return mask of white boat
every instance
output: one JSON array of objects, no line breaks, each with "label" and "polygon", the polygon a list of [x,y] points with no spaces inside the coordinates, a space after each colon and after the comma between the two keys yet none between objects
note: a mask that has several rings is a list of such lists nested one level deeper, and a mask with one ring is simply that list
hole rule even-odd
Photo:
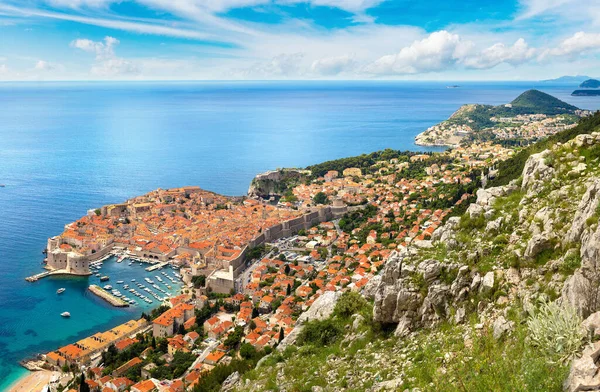
[{"label": "white boat", "polygon": [[57,294],[59,294],[63,293],[66,289],[64,288],[60,288],[57,290]]},{"label": "white boat", "polygon": [[103,288],[108,291],[113,289],[111,285],[105,285]]},{"label": "white boat", "polygon": [[120,280],[115,283],[119,284],[123,284],[125,282],[121,280]]},{"label": "white boat", "polygon": [[69,312],[64,312],[60,314],[62,315],[60,316],[67,318],[71,316]]},{"label": "white boat", "polygon": [[135,279],[131,279],[131,282],[135,282],[137,280]]}]

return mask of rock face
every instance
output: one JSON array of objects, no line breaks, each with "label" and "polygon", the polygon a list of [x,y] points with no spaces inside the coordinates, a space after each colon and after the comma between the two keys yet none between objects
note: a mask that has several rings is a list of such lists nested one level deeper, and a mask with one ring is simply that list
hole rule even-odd
[{"label": "rock face", "polygon": [[[574,359],[571,365],[570,372],[568,377],[564,384],[564,390],[569,392],[582,391],[595,391],[600,390],[600,370],[599,366],[600,352],[600,340],[586,347],[580,358]],[[600,312],[596,312],[588,317],[582,324],[582,327],[592,335],[597,334],[600,329]]]},{"label": "rock face", "polygon": [[[573,305],[582,317],[586,317],[591,313],[597,310],[600,304],[600,227],[597,223],[597,212],[600,201],[600,180],[596,180],[588,184],[587,189],[578,206],[576,214],[564,241],[564,245],[580,243],[581,268],[566,281],[562,291],[561,300]],[[591,220],[592,225],[588,225]]]},{"label": "rock face", "polygon": [[540,190],[544,183],[551,180],[555,173],[554,169],[546,164],[546,159],[550,153],[549,149],[544,151],[530,156],[526,162],[523,172],[522,190],[528,193],[526,195],[531,195],[536,194]]},{"label": "rock face", "polygon": [[[441,263],[433,259],[424,260],[415,267],[409,263],[410,259],[408,252],[393,252],[388,259],[379,284],[375,292],[374,311],[374,319],[379,322],[387,324],[397,324],[396,335],[404,335],[419,325],[431,326],[449,314],[449,308],[453,303],[452,299],[458,300],[468,292],[471,281],[468,271],[468,267]],[[441,279],[442,273],[446,275],[456,275],[455,279],[449,284]]]},{"label": "rock face", "polygon": [[235,372],[228,376],[226,380],[223,383],[221,387],[221,392],[228,392],[233,391],[240,382],[241,379],[238,371],[235,371]]},{"label": "rock face", "polygon": [[297,183],[305,180],[311,173],[310,171],[297,169],[280,169],[282,170],[270,171],[256,175],[250,185],[248,192],[248,197],[255,197],[268,198],[271,196],[282,196],[283,192],[288,188],[288,183]]},{"label": "rock face", "polygon": [[290,334],[283,339],[277,347],[278,350],[282,351],[290,345],[294,344],[304,325],[308,321],[323,320],[331,316],[335,308],[336,304],[342,293],[338,291],[335,292],[331,291],[327,291],[318,298],[315,301],[307,311],[301,314],[296,323],[294,328]]}]

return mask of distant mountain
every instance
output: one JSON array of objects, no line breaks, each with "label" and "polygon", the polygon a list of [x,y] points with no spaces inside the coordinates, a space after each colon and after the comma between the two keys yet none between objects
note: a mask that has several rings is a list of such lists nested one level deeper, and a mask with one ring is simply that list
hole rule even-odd
[{"label": "distant mountain", "polygon": [[587,80],[586,80],[579,85],[580,88],[600,88],[600,81],[595,79],[589,79]]},{"label": "distant mountain", "polygon": [[578,108],[541,91],[537,90],[528,90],[520,95],[514,100],[511,103],[511,111],[517,114],[539,114],[554,115],[566,113],[574,113]]},{"label": "distant mountain", "polygon": [[545,80],[542,80],[542,82],[547,83],[561,83],[565,84],[570,83],[574,84],[576,83],[580,83],[588,79],[591,79],[591,77],[582,75],[577,75],[575,76],[562,76],[558,78]]}]

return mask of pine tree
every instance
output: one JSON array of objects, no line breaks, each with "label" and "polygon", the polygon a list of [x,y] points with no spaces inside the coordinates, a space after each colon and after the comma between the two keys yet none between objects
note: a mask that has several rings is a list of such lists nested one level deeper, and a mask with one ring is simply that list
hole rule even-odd
[{"label": "pine tree", "polygon": [[282,327],[281,326],[280,330],[278,342],[281,342],[284,338],[284,328]]},{"label": "pine tree", "polygon": [[90,388],[88,384],[85,381],[85,376],[83,372],[81,374],[80,381],[79,392],[90,392]]}]

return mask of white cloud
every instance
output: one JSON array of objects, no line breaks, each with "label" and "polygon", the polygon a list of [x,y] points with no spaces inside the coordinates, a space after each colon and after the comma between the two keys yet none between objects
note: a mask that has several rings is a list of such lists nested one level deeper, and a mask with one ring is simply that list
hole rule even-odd
[{"label": "white cloud", "polygon": [[71,42],[70,46],[77,48],[89,53],[95,53],[97,60],[103,60],[110,59],[115,57],[114,47],[120,43],[119,39],[109,36],[104,37],[104,42],[97,42],[87,39],[77,39]]},{"label": "white cloud", "polygon": [[140,73],[138,66],[131,61],[116,56],[115,51],[115,47],[121,42],[114,37],[106,36],[102,42],[94,41],[87,39],[77,39],[71,42],[70,46],[80,49],[86,52],[95,54],[95,62],[90,71],[92,75],[103,78],[122,77],[137,75]]},{"label": "white cloud", "polygon": [[594,51],[600,49],[600,33],[586,33],[581,31],[576,33],[572,36],[562,41],[557,47],[545,50],[540,57],[542,60],[552,56],[564,56],[573,57],[590,51]]},{"label": "white cloud", "polygon": [[7,66],[5,65],[7,64],[0,64],[0,75],[8,74],[9,70]]},{"label": "white cloud", "polygon": [[512,46],[507,46],[502,43],[497,43],[485,49],[480,53],[472,57],[468,57],[464,59],[464,64],[468,67],[480,69],[486,69],[494,67],[502,63],[506,63],[514,65],[521,64],[530,60],[534,57],[536,51],[534,48],[530,48],[523,38],[519,38]]},{"label": "white cloud", "polygon": [[330,57],[319,59],[314,61],[311,66],[311,71],[316,74],[320,75],[329,76],[337,75],[343,72],[353,70],[357,64],[353,57],[348,55],[341,55],[343,56]]},{"label": "white cloud", "polygon": [[402,48],[399,53],[382,57],[365,67],[366,72],[372,74],[384,75],[401,74],[412,74],[428,72],[440,71],[452,66],[461,61],[472,48],[472,43],[463,41],[459,35],[442,30],[437,32],[432,33],[427,37],[421,40],[415,41],[410,45]]},{"label": "white cloud", "polygon": [[51,71],[53,70],[57,68],[52,64],[48,62],[43,60],[38,60],[34,68],[35,70],[42,71]]}]

